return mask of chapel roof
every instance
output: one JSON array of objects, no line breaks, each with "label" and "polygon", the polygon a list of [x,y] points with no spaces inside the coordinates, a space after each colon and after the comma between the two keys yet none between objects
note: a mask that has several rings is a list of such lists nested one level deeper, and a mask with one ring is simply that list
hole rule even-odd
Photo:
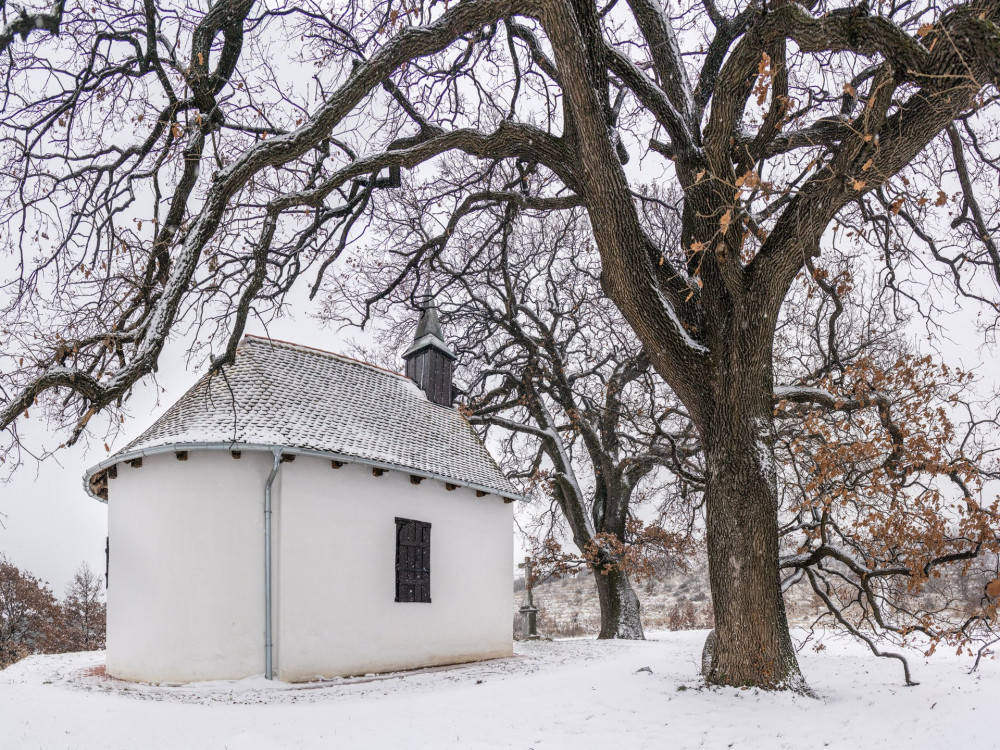
[{"label": "chapel roof", "polygon": [[291,453],[320,454],[418,474],[512,498],[521,496],[493,459],[465,417],[457,410],[432,403],[414,382],[403,375],[336,354],[302,346],[248,335],[240,343],[233,363],[215,374],[206,374],[141,435],[116,454],[87,471],[85,484],[93,495],[109,466],[153,452],[212,446],[234,450],[244,447],[280,447]]}]

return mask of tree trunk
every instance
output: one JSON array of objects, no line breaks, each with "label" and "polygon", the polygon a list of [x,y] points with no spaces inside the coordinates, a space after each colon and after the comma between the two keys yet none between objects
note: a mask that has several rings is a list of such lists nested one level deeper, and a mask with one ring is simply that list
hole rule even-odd
[{"label": "tree trunk", "polygon": [[773,442],[771,366],[761,358],[732,356],[713,384],[714,404],[712,416],[703,433],[707,472],[705,489],[709,567],[715,622],[715,643],[711,651],[711,663],[707,678],[711,683],[736,686],[751,685],[772,689],[805,689],[788,629],[783,598],[780,589],[778,534],[778,497]]},{"label": "tree trunk", "polygon": [[595,568],[594,573],[599,599],[601,615],[601,627],[598,639],[620,639],[643,640],[644,635],[640,617],[640,604],[637,596],[626,573],[617,569],[611,569],[605,574]]}]

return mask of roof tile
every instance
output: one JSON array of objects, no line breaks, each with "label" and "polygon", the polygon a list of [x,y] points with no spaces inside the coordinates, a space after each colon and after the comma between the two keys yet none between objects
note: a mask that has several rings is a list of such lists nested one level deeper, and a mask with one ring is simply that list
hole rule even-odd
[{"label": "roof tile", "polygon": [[271,445],[339,454],[396,466],[490,489],[507,497],[519,494],[501,471],[465,418],[456,410],[432,403],[412,381],[401,375],[342,356],[292,344],[249,336],[240,343],[233,364],[214,375],[206,374],[139,437],[123,449],[119,455],[161,446],[189,443],[239,443],[255,445]]}]

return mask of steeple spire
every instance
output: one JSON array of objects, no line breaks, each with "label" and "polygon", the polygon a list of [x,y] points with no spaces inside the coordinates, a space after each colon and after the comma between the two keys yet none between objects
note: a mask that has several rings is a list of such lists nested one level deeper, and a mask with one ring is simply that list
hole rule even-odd
[{"label": "steeple spire", "polygon": [[432,335],[440,341],[444,341],[443,335],[436,306],[432,298],[427,298],[415,333],[414,342],[425,336]]},{"label": "steeple spire", "polygon": [[447,406],[452,406],[452,386],[454,362],[457,358],[448,346],[444,339],[436,306],[428,283],[421,314],[412,345],[402,354],[406,364],[406,375],[418,385],[432,402]]}]

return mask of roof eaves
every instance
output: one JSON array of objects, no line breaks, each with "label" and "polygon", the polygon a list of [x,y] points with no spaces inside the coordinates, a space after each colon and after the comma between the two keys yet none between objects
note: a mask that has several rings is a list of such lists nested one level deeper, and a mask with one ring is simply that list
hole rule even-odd
[{"label": "roof eaves", "polygon": [[83,483],[86,494],[106,504],[107,500],[94,494],[91,488],[91,479],[115,464],[145,457],[192,450],[245,451],[273,452],[277,450],[286,455],[299,455],[316,457],[399,472],[441,481],[447,483],[493,494],[512,501],[525,501],[525,496],[514,491],[511,484],[509,490],[492,487],[410,467],[329,451],[271,445],[251,444],[236,442],[218,442],[208,443],[189,442],[167,444],[118,453],[87,469],[83,477]]}]

